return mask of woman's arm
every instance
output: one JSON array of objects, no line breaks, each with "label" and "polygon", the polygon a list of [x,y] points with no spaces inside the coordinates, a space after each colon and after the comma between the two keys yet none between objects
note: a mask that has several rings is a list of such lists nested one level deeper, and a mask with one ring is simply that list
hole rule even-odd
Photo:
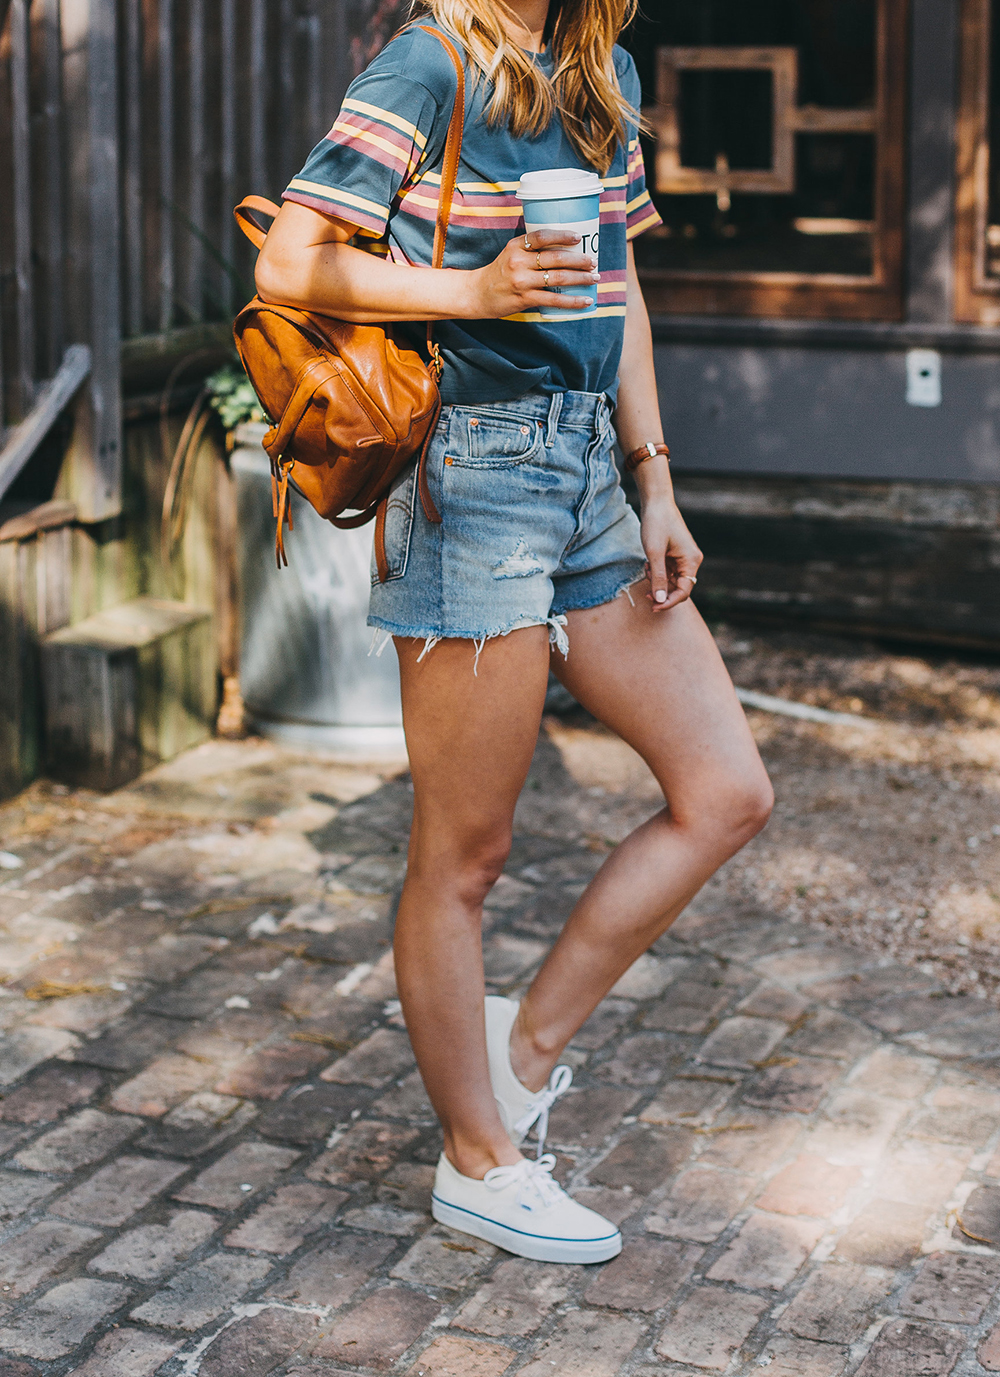
[{"label": "woman's arm", "polygon": [[[650,567],[651,589],[649,596],[657,611],[668,609],[689,598],[702,557],[675,503],[668,461],[663,455],[642,462],[634,472],[641,497],[642,541]],[[651,329],[630,243],[628,247],[627,308],[615,425],[621,449],[627,455],[648,441],[659,444],[663,438],[653,360]]]},{"label": "woman's arm", "polygon": [[544,307],[578,310],[588,308],[590,300],[544,290],[540,269],[549,272],[549,287],[591,285],[599,278],[593,258],[571,249],[581,238],[573,232],[535,231],[530,236],[531,249],[526,249],[524,235],[513,238],[494,262],[477,270],[435,269],[394,264],[348,244],[357,227],[292,202],[284,203],[267,236],[256,266],[256,287],[263,300],[295,306],[356,323],[453,319],[493,319]]}]

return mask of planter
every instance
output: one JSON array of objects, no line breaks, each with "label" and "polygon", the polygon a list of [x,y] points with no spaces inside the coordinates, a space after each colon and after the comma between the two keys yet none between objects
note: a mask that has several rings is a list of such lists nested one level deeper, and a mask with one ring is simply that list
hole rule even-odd
[{"label": "planter", "polygon": [[356,755],[400,755],[404,750],[397,659],[390,644],[380,657],[369,655],[373,632],[366,626],[374,524],[355,530],[339,530],[318,515],[304,500],[292,493],[295,529],[286,535],[289,567],[276,568],[270,468],[261,442],[267,427],[248,424],[238,427],[231,466],[237,490],[241,620],[240,683],[249,723],[266,737]]}]

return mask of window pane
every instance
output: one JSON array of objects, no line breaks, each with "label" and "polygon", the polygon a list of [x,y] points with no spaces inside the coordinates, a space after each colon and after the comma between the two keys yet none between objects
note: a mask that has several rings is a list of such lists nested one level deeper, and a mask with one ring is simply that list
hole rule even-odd
[{"label": "window pane", "polygon": [[651,193],[665,225],[636,241],[637,262],[648,269],[712,272],[781,272],[869,276],[873,270],[876,155],[874,126],[876,51],[876,0],[663,0],[637,19],[627,39],[642,78],[645,110],[658,132],[643,142]]},{"label": "window pane", "polygon": [[680,72],[680,105],[685,115],[680,124],[682,165],[689,167],[715,169],[720,152],[724,151],[729,167],[734,169],[769,168],[773,160],[772,116],[773,98],[773,75],[767,71],[711,70],[688,70]]}]

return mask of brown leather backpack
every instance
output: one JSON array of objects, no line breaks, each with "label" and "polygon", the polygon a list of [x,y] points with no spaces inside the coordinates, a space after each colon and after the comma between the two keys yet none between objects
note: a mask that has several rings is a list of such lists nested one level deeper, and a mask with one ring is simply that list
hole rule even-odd
[{"label": "brown leather backpack", "polygon": [[[440,412],[441,355],[427,323],[428,365],[415,350],[396,343],[390,326],[354,324],[255,297],[235,318],[234,337],[241,361],[268,416],[277,419],[262,442],[271,462],[278,565],[287,564],[283,534],[285,520],[293,528],[288,490],[290,482],[320,514],[341,528],[353,528],[376,518],[375,549],[380,581],[388,575],[383,539],[386,502],[394,479],[414,457],[418,456],[419,489],[425,514],[433,523],[442,521],[427,486],[425,463],[428,445]],[[434,269],[442,266],[462,142],[465,105],[465,79],[462,59],[453,44],[437,30],[424,28],[443,44],[456,68],[457,92],[446,139],[432,259]],[[264,198],[249,196],[233,212],[242,230],[259,250],[267,232],[252,218],[255,211],[274,217],[280,208]]]}]

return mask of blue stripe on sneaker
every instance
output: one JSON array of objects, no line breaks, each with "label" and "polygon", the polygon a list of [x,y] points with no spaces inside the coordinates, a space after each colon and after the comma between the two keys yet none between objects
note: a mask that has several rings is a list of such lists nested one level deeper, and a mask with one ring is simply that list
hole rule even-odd
[{"label": "blue stripe on sneaker", "polygon": [[575,1243],[579,1244],[596,1243],[608,1241],[618,1236],[620,1231],[616,1229],[611,1234],[589,1238],[567,1237],[543,1235],[520,1230],[491,1218],[457,1205],[432,1192],[432,1199],[443,1205],[513,1233],[542,1241],[550,1241],[571,1244]]}]

